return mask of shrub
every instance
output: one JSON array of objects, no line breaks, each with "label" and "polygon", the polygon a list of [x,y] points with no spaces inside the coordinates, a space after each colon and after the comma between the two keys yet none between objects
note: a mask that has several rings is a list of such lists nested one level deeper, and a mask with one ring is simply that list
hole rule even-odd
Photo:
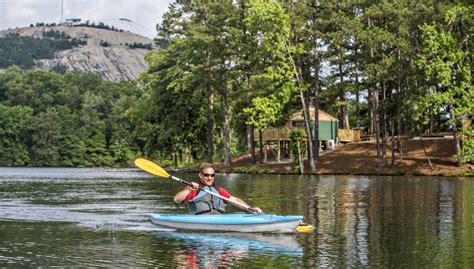
[{"label": "shrub", "polygon": [[269,168],[253,167],[235,167],[237,168],[233,168],[232,171],[233,173],[250,174],[270,174],[275,172],[273,170]]}]

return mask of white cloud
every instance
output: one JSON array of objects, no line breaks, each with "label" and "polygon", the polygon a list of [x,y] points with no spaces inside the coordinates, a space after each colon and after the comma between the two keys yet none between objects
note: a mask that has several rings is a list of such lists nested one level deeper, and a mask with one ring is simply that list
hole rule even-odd
[{"label": "white cloud", "polygon": [[11,11],[10,11],[6,14],[6,18],[9,20],[26,20],[32,17],[36,17],[38,16],[37,11],[33,9],[28,7],[24,7],[12,5]]}]

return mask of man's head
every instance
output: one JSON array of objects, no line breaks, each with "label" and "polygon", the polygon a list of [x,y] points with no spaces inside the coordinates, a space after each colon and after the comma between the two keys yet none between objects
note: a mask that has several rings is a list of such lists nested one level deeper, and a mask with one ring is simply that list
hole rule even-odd
[{"label": "man's head", "polygon": [[204,184],[209,186],[213,184],[214,183],[215,175],[215,170],[213,164],[208,163],[204,163],[200,165],[200,171],[199,175],[200,181]]}]

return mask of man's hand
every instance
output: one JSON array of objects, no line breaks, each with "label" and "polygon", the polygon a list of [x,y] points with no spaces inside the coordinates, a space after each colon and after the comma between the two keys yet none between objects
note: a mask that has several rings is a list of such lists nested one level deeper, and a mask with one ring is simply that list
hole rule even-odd
[{"label": "man's hand", "polygon": [[180,203],[191,193],[199,188],[199,184],[195,182],[191,182],[191,185],[190,185],[175,195],[174,199],[175,203]]},{"label": "man's hand", "polygon": [[263,211],[258,207],[253,208],[256,210],[257,214],[263,214]]},{"label": "man's hand", "polygon": [[192,192],[193,192],[199,189],[199,184],[195,182],[191,182],[192,186],[189,186],[189,190]]}]

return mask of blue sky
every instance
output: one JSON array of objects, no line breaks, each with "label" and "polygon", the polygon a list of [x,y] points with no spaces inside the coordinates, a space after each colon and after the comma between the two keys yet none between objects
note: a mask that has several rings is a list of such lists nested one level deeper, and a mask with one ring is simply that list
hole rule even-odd
[{"label": "blue sky", "polygon": [[[92,22],[103,22],[108,25],[113,25],[121,29],[128,30],[146,37],[153,38],[156,34],[155,28],[156,24],[160,22],[163,14],[167,11],[168,6],[173,0],[0,0],[0,30],[18,27],[25,27],[38,22],[43,22],[47,23],[58,22],[61,20],[61,3],[63,3],[63,19],[76,18],[80,18],[84,21],[88,20]],[[125,23],[120,18],[130,19],[133,23]]]}]

